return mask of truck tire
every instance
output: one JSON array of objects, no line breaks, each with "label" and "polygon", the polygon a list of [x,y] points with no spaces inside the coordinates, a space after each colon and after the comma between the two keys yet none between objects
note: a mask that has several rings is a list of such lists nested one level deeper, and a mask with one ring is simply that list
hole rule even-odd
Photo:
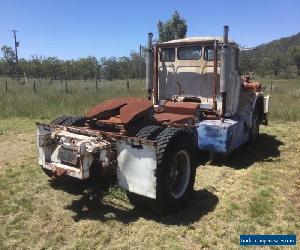
[{"label": "truck tire", "polygon": [[164,129],[164,127],[156,125],[150,125],[141,129],[136,135],[136,137],[148,140],[154,140],[159,133]]},{"label": "truck tire", "polygon": [[154,203],[154,210],[161,214],[165,214],[174,212],[186,205],[193,191],[193,187],[195,180],[196,169],[195,162],[195,150],[191,134],[184,130],[170,127],[162,131],[156,138],[157,144],[157,182],[156,199]]},{"label": "truck tire", "polygon": [[157,147],[157,170],[156,174],[157,180],[156,199],[151,199],[129,192],[127,193],[129,201],[136,207],[150,207],[156,213],[162,215],[168,214],[176,211],[186,205],[192,193],[194,184],[196,171],[195,162],[195,149],[192,136],[188,131],[181,129],[169,127],[161,131],[156,137]]},{"label": "truck tire", "polygon": [[85,118],[81,116],[77,116],[73,117],[72,116],[70,117],[63,122],[63,125],[66,126],[72,126],[81,127],[85,125],[86,120]]},{"label": "truck tire", "polygon": [[65,115],[67,116],[61,116],[54,119],[54,120],[50,122],[50,124],[57,125],[72,126],[76,126],[80,127],[85,125],[86,119],[84,117],[80,116],[71,116]]},{"label": "truck tire", "polygon": [[72,116],[68,116],[66,115],[64,116],[60,116],[51,121],[50,124],[55,125],[63,125],[64,122]]},{"label": "truck tire", "polygon": [[253,110],[252,121],[252,126],[249,132],[249,141],[250,143],[254,143],[256,141],[259,134],[259,129],[260,119],[258,106],[256,104],[254,111]]}]

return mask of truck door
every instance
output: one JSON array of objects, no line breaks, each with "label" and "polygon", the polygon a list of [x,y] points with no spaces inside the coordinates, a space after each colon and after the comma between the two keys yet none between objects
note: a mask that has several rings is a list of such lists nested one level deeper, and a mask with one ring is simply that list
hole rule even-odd
[{"label": "truck door", "polygon": [[165,48],[160,51],[159,73],[159,99],[164,99],[173,95],[177,94],[176,78],[175,59],[176,59],[175,54],[175,48]]}]

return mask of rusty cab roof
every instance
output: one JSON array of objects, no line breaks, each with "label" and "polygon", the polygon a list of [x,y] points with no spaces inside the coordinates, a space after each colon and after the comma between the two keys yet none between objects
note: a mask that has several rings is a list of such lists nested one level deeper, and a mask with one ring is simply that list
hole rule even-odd
[{"label": "rusty cab roof", "polygon": [[[180,39],[171,40],[166,42],[161,43],[157,43],[156,46],[160,48],[169,47],[175,47],[187,45],[196,45],[201,44],[214,43],[214,41],[217,41],[219,43],[223,43],[223,37],[215,36],[198,37],[200,36],[196,37],[188,37]],[[229,39],[228,42],[228,44],[234,47],[238,47],[237,42],[236,44],[233,40]]]}]

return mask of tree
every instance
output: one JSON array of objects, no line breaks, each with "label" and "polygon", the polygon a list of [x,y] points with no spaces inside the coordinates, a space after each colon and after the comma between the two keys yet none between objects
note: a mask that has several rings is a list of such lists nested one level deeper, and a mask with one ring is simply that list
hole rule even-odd
[{"label": "tree", "polygon": [[300,75],[300,46],[293,46],[289,47],[288,51],[292,58],[297,68],[297,74]]},{"label": "tree", "polygon": [[1,50],[3,55],[4,60],[5,59],[9,69],[9,73],[12,78],[13,78],[14,66],[15,54],[14,50],[10,47],[7,46],[7,45],[3,45],[5,46],[2,46]]},{"label": "tree", "polygon": [[280,52],[276,50],[272,50],[270,54],[271,54],[269,58],[270,62],[270,67],[273,74],[277,77],[281,70],[285,68],[287,63],[286,64],[286,59]]},{"label": "tree", "polygon": [[162,42],[168,41],[170,40],[184,38],[186,35],[187,29],[187,25],[185,19],[181,18],[178,12],[176,11],[175,11],[171,18],[167,21],[165,23],[161,21],[158,22],[157,26],[159,34],[159,41]]}]

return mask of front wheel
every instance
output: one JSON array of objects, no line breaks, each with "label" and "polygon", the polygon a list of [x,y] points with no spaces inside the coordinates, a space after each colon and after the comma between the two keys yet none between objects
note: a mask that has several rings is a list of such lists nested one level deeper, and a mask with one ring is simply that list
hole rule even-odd
[{"label": "front wheel", "polygon": [[249,137],[249,142],[252,143],[256,141],[258,137],[259,133],[259,124],[260,126],[259,115],[258,109],[256,106],[253,112],[252,119],[252,126],[250,130]]}]

